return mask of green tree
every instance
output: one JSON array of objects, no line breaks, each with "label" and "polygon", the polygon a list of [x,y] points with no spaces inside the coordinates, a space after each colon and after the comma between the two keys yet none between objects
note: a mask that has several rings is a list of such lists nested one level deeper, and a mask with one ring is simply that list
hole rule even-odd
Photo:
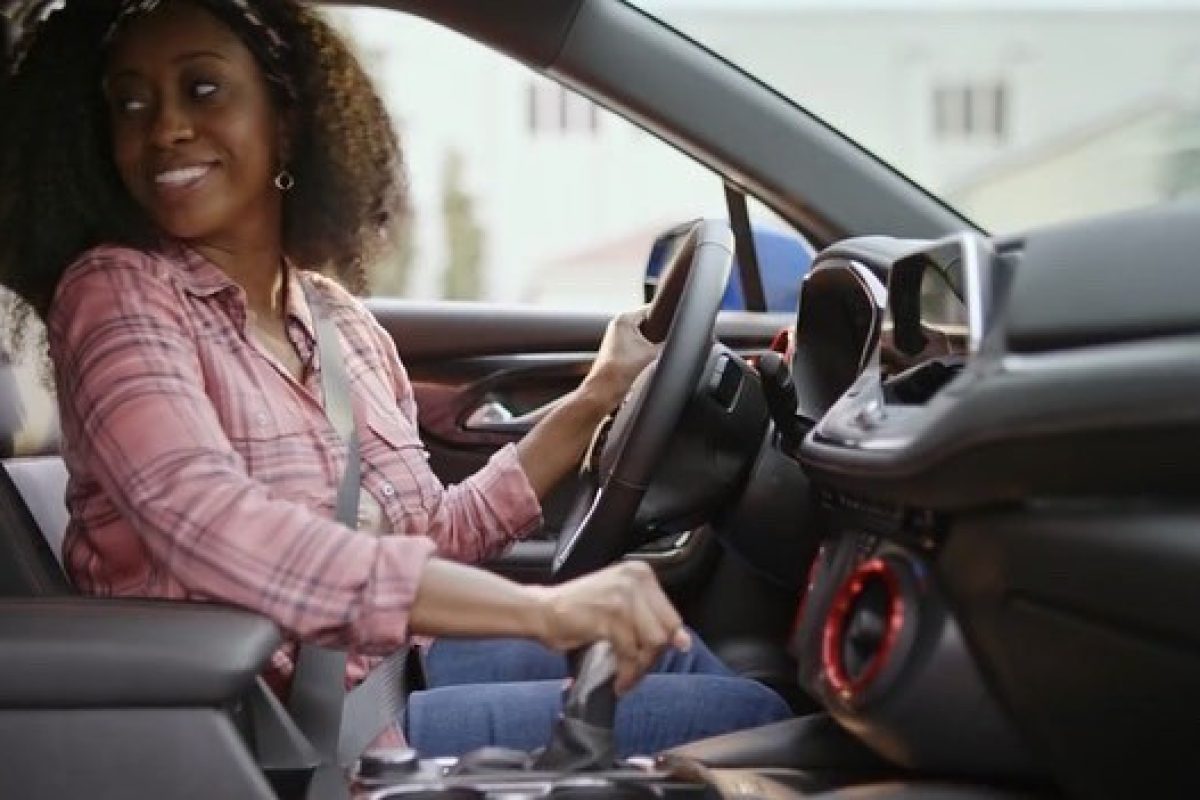
[{"label": "green tree", "polygon": [[443,275],[444,298],[453,299],[479,299],[482,294],[482,258],[484,242],[484,233],[475,216],[474,200],[464,189],[464,167],[462,155],[456,150],[452,149],[447,152],[442,171],[442,204],[446,249],[446,264]]}]

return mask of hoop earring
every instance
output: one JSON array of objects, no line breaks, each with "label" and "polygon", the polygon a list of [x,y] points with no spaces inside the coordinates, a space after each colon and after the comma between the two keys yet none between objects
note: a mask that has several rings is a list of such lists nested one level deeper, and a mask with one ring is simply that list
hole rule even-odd
[{"label": "hoop earring", "polygon": [[295,184],[295,178],[286,168],[279,171],[275,176],[273,182],[275,187],[282,192],[286,192],[292,189]]}]

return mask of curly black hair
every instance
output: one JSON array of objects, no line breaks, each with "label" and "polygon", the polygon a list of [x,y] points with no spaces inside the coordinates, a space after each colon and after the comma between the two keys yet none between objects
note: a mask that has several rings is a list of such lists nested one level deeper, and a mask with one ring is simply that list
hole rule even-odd
[{"label": "curly black hair", "polygon": [[[26,45],[18,48],[17,60],[0,91],[0,281],[45,319],[62,273],[84,250],[104,242],[149,248],[158,239],[148,219],[127,192],[113,164],[108,115],[99,81],[105,70],[105,36],[112,31],[120,0],[70,0],[44,20]],[[289,170],[295,177],[295,187],[284,195],[284,251],[295,263],[330,274],[356,293],[366,290],[366,265],[389,250],[408,210],[401,153],[395,132],[371,82],[346,43],[317,12],[297,0],[249,0],[248,5],[265,26],[232,25],[272,82],[274,100],[291,123]],[[285,45],[283,58],[265,63],[266,44],[253,39],[274,31]],[[167,2],[192,2],[211,11],[231,0],[163,0]],[[23,320],[20,312],[7,319],[10,336],[18,333]]]}]

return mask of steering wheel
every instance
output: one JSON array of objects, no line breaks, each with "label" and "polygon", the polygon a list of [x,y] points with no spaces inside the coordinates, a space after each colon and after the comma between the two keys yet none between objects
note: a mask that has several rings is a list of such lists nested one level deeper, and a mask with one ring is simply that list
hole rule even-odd
[{"label": "steering wheel", "polygon": [[584,483],[575,507],[586,510],[576,530],[567,528],[559,538],[551,573],[556,580],[565,580],[603,567],[640,544],[632,523],[652,475],[696,387],[712,347],[715,322],[729,278],[734,250],[733,236],[726,222],[698,221],[669,256],[661,274],[659,286],[640,331],[652,342],[663,342],[659,358],[638,377],[604,437],[598,459],[590,459],[597,468],[585,470]]}]

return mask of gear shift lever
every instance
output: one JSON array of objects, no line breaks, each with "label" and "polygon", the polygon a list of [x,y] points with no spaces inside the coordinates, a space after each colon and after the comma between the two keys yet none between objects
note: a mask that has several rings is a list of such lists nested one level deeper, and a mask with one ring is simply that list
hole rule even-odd
[{"label": "gear shift lever", "polygon": [[550,771],[595,771],[613,768],[615,760],[613,729],[617,700],[615,690],[616,660],[609,642],[599,642],[582,651],[578,651],[571,657],[575,679],[567,693],[562,714],[555,726],[550,742],[534,763],[534,769]]}]

